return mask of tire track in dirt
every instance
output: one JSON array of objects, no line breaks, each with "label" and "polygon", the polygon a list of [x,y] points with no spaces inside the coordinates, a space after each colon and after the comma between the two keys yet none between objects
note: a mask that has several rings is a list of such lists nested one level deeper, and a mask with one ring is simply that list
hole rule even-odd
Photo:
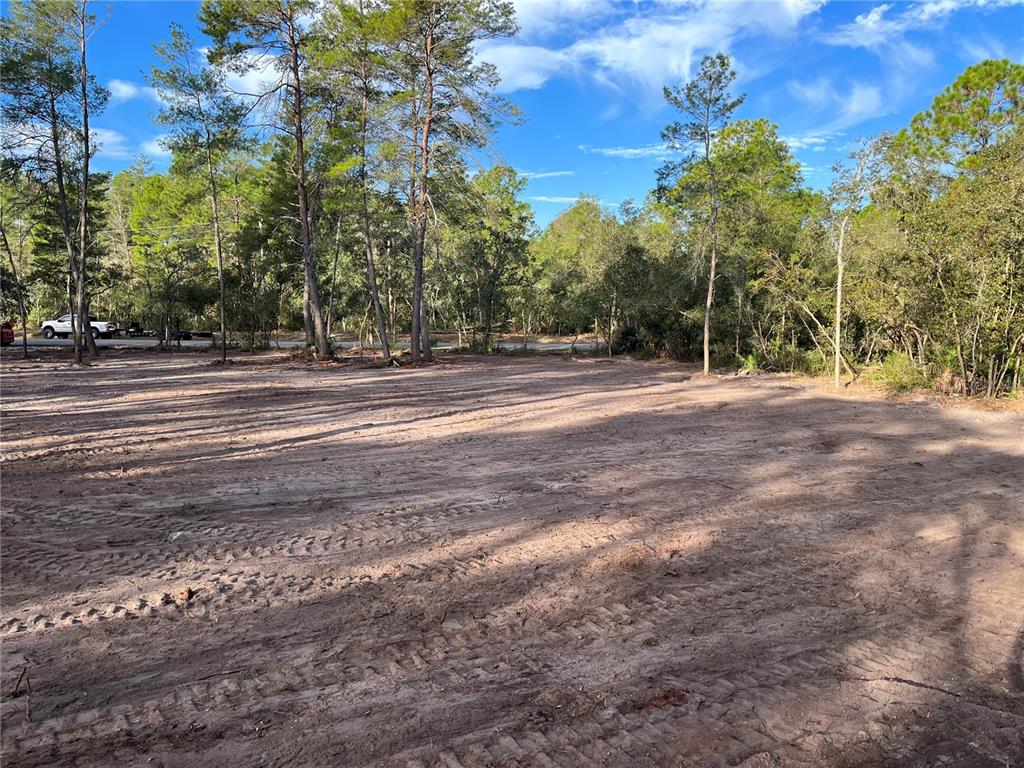
[{"label": "tire track in dirt", "polygon": [[[144,719],[152,728],[172,719],[167,709],[183,706],[192,711],[204,711],[212,701],[243,710],[256,705],[261,698],[276,697],[296,688],[308,695],[343,695],[346,687],[362,683],[378,686],[383,681],[400,681],[409,686],[418,680],[454,684],[473,678],[484,681],[494,676],[490,669],[514,666],[519,677],[540,673],[545,664],[533,649],[558,648],[572,652],[596,643],[613,643],[618,635],[644,636],[672,623],[694,605],[714,601],[720,614],[742,615],[755,605],[768,612],[784,608],[789,595],[782,594],[766,605],[758,589],[778,576],[773,569],[738,570],[719,580],[672,593],[644,596],[626,605],[618,602],[558,624],[527,628],[525,622],[507,622],[504,626],[488,625],[446,631],[441,627],[410,637],[406,643],[358,649],[347,647],[300,664],[277,668],[273,676],[237,677],[180,689],[124,708],[86,710],[38,724],[43,734],[16,746],[28,750],[41,748],[58,734],[78,740],[115,738],[120,720]],[[754,713],[764,695],[776,707],[778,687],[797,683],[800,695],[822,694],[840,679],[848,663],[839,654],[819,648],[798,649],[776,661],[739,674],[720,678],[713,686],[679,680],[691,698],[717,703],[710,714],[684,715],[694,722],[707,725],[722,718],[724,706]],[[620,725],[617,733],[608,733],[609,723],[588,721],[574,729],[574,748],[584,754],[635,758],[639,755],[606,749],[602,742],[629,731],[627,725],[641,717],[636,713],[618,714],[606,719]],[[779,737],[763,733],[759,741],[750,725],[731,722],[728,727],[732,744],[726,755],[739,756],[768,747]],[[878,646],[868,646],[874,652],[848,666],[877,674],[897,674],[905,668],[871,661],[881,655]],[[504,759],[500,743],[495,750],[480,744],[466,748],[467,765],[475,765],[474,750],[484,749],[496,759]],[[502,660],[512,639],[526,642],[515,658]],[[775,722],[774,729],[791,740],[800,734]],[[942,655],[946,650],[941,644],[932,643],[929,652]],[[564,748],[565,734],[546,737]],[[909,658],[919,658],[920,647],[905,655]],[[888,657],[900,655],[890,646]]]},{"label": "tire track in dirt", "polygon": [[[893,429],[886,403],[833,400],[780,384],[666,383],[664,366],[587,366],[529,362],[428,369],[386,380],[386,396],[372,415],[301,410],[319,399],[353,402],[375,397],[369,376],[297,371],[271,385],[277,416],[260,420],[256,444],[211,462],[200,476],[177,483],[165,460],[180,446],[190,455],[214,454],[192,430],[138,461],[136,476],[118,479],[119,457],[100,457],[87,467],[49,461],[49,471],[5,478],[4,561],[5,693],[15,690],[19,670],[29,670],[33,692],[0,699],[5,765],[136,765],[151,757],[175,766],[258,764],[463,766],[822,765],[999,765],[1021,753],[1022,701],[1002,691],[1022,603],[1010,583],[1015,547],[995,546],[1020,519],[1011,504],[1021,496],[991,482],[1012,477],[1012,445],[981,421],[973,445],[1001,445],[987,457],[929,457],[951,429],[912,409],[900,416],[912,424]],[[240,409],[259,403],[264,382],[237,377]],[[113,388],[131,386],[122,369],[99,372]],[[242,430],[242,411],[229,404],[224,428]],[[119,413],[119,430],[145,417]],[[444,407],[450,397],[463,397],[469,407]],[[39,434],[29,450],[49,450]],[[319,376],[316,396],[303,389]],[[152,397],[173,395],[163,384]]]}]

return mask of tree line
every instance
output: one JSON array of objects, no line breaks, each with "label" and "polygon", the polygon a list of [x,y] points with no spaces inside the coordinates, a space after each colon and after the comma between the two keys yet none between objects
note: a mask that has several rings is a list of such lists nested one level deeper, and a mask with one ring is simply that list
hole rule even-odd
[{"label": "tree line", "polygon": [[[35,322],[54,312],[86,316],[100,312],[169,330],[176,322],[217,331],[222,360],[229,341],[256,347],[278,330],[299,329],[319,357],[329,357],[337,333],[358,333],[392,359],[396,339],[408,337],[413,361],[432,359],[431,331],[451,333],[463,344],[489,352],[500,334],[595,334],[605,351],[702,359],[705,372],[718,367],[831,374],[837,381],[873,372],[902,387],[933,385],[954,393],[991,396],[1020,391],[1024,332],[1022,259],[1024,66],[1003,60],[972,65],[903,130],[855,143],[827,191],[809,189],[788,145],[768,120],[735,118],[743,99],[726,55],[707,56],[690,83],[665,88],[666,102],[679,114],[661,136],[674,158],[659,170],[647,199],[610,208],[585,194],[540,232],[522,195],[526,180],[509,166],[478,167],[497,124],[519,120],[517,108],[497,95],[498,72],[475,55],[480,42],[517,31],[512,4],[493,0],[245,0],[203,0],[198,22],[211,44],[202,48],[180,28],[171,28],[150,74],[172,158],[168,172],[156,173],[144,157],[115,176],[91,171],[90,117],[103,110],[108,94],[88,72],[88,48],[96,21],[79,0],[11,3],[0,45],[4,130],[0,219],[4,314]],[[244,94],[228,85],[240,76],[259,86]],[[80,360],[92,338],[82,333],[74,348]]]}]

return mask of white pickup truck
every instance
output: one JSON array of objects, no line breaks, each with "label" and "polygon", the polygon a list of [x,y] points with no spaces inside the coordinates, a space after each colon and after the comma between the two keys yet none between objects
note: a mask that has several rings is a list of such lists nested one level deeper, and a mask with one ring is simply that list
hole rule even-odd
[{"label": "white pickup truck", "polygon": [[[51,339],[55,337],[68,338],[73,332],[72,315],[68,314],[54,320],[47,320],[42,323],[42,334],[44,338]],[[94,338],[110,338],[119,332],[118,324],[109,322],[97,320],[94,316],[90,316],[90,332]]]}]

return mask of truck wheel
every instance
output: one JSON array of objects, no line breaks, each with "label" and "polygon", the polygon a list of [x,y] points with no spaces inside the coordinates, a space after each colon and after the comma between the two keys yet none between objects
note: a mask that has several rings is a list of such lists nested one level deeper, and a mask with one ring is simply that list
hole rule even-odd
[{"label": "truck wheel", "polygon": [[94,340],[100,337],[100,332],[94,327],[90,327],[90,334],[91,336]]},{"label": "truck wheel", "polygon": [[54,328],[47,326],[42,329],[42,334],[45,339],[52,339],[55,335]]}]

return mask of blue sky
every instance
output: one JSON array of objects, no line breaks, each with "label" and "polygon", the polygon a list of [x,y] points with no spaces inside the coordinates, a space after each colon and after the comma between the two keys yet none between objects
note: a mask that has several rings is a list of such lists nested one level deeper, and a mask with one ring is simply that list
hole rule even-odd
[{"label": "blue sky", "polygon": [[[736,88],[748,95],[738,117],[766,117],[776,123],[803,165],[809,185],[827,186],[831,164],[847,153],[856,138],[903,126],[968,65],[992,57],[1024,61],[1024,6],[1017,0],[924,0],[920,2],[823,2],[819,0],[694,0],[690,2],[610,2],[606,0],[515,0],[521,31],[515,39],[488,42],[479,53],[497,65],[503,79],[501,91],[525,112],[524,124],[500,128],[491,152],[478,157],[479,162],[505,161],[530,178],[526,194],[542,227],[582,193],[594,194],[610,206],[630,197],[641,201],[653,185],[655,169],[665,160],[658,134],[674,117],[661,96],[661,85],[685,82],[705,54],[723,50],[731,56],[739,75]],[[145,152],[159,169],[167,165],[153,118],[159,106],[144,77],[154,59],[153,44],[166,38],[169,25],[177,21],[202,41],[195,19],[198,2],[138,1],[95,4],[94,12],[107,19],[91,40],[90,67],[113,94],[106,110],[93,119],[102,146],[95,165],[102,170],[118,171]]]}]

